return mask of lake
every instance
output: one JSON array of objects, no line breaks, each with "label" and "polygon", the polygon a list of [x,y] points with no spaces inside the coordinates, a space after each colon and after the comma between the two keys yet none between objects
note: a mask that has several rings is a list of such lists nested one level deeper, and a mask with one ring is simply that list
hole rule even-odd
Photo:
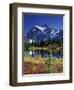
[{"label": "lake", "polygon": [[38,56],[47,58],[51,57],[52,58],[63,58],[63,54],[61,53],[52,53],[45,50],[33,50],[35,51],[29,50],[31,51],[24,51],[24,56],[27,56],[38,57]]}]

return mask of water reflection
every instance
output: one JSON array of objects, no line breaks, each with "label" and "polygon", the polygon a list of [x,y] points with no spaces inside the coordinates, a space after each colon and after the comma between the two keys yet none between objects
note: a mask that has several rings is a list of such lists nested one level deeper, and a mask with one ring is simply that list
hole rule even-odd
[{"label": "water reflection", "polygon": [[24,56],[29,55],[33,57],[39,57],[37,56],[48,58],[50,57],[55,58],[63,58],[63,54],[59,53],[52,53],[47,51],[41,50],[30,51],[32,50],[28,51],[24,51]]}]

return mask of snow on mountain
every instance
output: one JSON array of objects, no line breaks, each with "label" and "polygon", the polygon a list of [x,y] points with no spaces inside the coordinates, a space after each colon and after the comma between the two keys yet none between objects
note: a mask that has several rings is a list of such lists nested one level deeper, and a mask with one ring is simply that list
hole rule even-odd
[{"label": "snow on mountain", "polygon": [[56,35],[58,35],[60,31],[58,30],[52,29],[50,35],[51,40],[52,39],[56,37],[58,36]]},{"label": "snow on mountain", "polygon": [[40,26],[36,25],[28,31],[26,37],[28,39],[30,39],[37,42],[45,42],[51,40],[55,40],[55,41],[59,40],[63,40],[63,30],[58,30],[53,28],[49,28],[48,25],[46,25]]},{"label": "snow on mountain", "polygon": [[34,26],[43,32],[46,28],[47,27],[43,27],[36,25]]}]

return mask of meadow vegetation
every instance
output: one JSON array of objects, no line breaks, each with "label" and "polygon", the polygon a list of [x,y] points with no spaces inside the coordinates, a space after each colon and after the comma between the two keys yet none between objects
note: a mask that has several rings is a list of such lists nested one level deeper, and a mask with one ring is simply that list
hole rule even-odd
[{"label": "meadow vegetation", "polygon": [[38,73],[36,74],[43,73],[59,73],[63,72],[63,59],[61,58],[56,59],[58,58],[56,58],[50,59],[42,57],[38,56],[40,57],[35,57],[27,56],[29,57],[24,57],[24,73],[27,74],[34,74]]},{"label": "meadow vegetation", "polygon": [[[46,58],[46,57],[37,56],[33,57],[30,55],[25,55],[24,58],[24,74],[35,74],[44,73],[42,74],[46,73],[44,74],[49,73],[62,73],[63,71],[63,58],[56,58],[58,57],[53,58],[55,57],[51,58],[50,56]],[[63,52],[63,43],[60,42],[56,43],[58,42],[54,42],[50,43],[47,45],[43,45],[43,47],[41,43],[41,46],[32,44],[25,43],[24,46],[24,53],[26,51],[30,51],[43,50],[48,52],[50,54],[48,55],[53,54],[59,53],[62,54]]]}]

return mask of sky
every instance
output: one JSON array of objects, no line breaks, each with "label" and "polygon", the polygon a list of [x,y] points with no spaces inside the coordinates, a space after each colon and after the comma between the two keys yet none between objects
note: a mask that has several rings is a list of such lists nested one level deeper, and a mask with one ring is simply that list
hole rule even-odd
[{"label": "sky", "polygon": [[24,20],[23,21],[24,25],[23,23],[24,27],[24,32],[25,34],[32,28],[36,25],[45,25],[46,24],[50,27],[51,27],[55,28],[59,30],[59,29],[63,29],[63,15],[44,15],[34,14],[28,13],[30,14],[24,14],[23,18]]}]

